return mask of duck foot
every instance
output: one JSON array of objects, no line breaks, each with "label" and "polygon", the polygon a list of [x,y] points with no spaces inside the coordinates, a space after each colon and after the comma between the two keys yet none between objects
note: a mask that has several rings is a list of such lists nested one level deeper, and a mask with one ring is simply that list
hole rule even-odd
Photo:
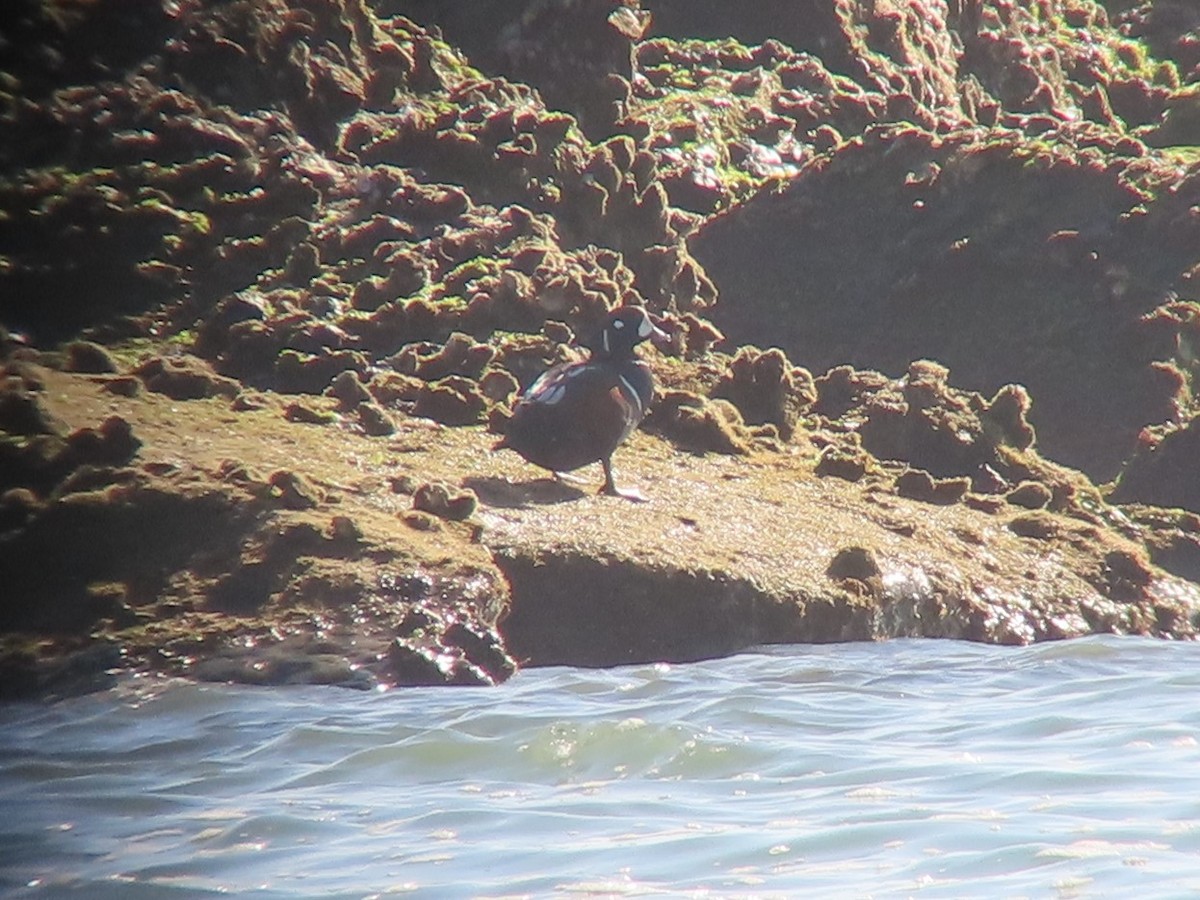
[{"label": "duck foot", "polygon": [[610,459],[604,459],[600,461],[604,469],[605,481],[599,492],[603,495],[620,497],[635,502],[648,502],[649,498],[638,489],[634,488],[621,489],[616,487],[614,479]]},{"label": "duck foot", "polygon": [[649,502],[650,498],[637,488],[617,488],[614,484],[613,486],[605,485],[598,491],[602,495],[620,497],[633,502]]}]

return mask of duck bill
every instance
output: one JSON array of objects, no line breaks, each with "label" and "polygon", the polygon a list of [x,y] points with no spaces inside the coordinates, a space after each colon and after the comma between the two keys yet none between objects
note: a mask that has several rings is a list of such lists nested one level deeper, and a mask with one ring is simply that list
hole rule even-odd
[{"label": "duck bill", "polygon": [[652,329],[648,337],[652,344],[659,349],[665,351],[669,350],[674,346],[675,342],[671,334],[661,328],[663,321],[660,317],[651,314],[647,316],[652,326]]}]

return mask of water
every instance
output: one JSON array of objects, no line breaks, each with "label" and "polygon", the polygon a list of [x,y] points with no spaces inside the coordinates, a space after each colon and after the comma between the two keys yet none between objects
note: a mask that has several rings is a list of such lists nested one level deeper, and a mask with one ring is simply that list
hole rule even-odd
[{"label": "water", "polygon": [[331,688],[251,688],[130,680],[113,692],[53,704],[0,706],[0,893],[11,897],[170,898],[240,895],[266,898],[545,895],[869,897],[1200,897],[1200,645],[1105,637],[1016,649],[931,641],[779,648],[701,664],[597,670],[548,669],[524,672],[500,689],[421,689],[369,695]]}]

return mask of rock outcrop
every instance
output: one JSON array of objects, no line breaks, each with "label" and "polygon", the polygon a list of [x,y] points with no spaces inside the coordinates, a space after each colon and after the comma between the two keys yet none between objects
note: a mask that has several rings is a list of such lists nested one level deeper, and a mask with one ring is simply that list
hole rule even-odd
[{"label": "rock outcrop", "polygon": [[[1200,206],[1197,22],[1186,3],[1065,2],[849,4],[834,0],[755,4],[564,0],[446,4],[401,0],[45,4],[19,0],[0,62],[0,500],[0,687],[9,694],[87,689],[122,667],[254,682],[315,681],[354,685],[498,683],[523,664],[702,658],[766,641],[871,639],[912,634],[1012,643],[1104,631],[1194,637],[1200,560],[1195,452]],[[577,349],[609,308],[628,302],[650,307],[672,338],[669,351],[648,353],[661,389],[645,428],[616,461],[652,498],[639,507],[556,482],[487,450],[519,389]]]}]

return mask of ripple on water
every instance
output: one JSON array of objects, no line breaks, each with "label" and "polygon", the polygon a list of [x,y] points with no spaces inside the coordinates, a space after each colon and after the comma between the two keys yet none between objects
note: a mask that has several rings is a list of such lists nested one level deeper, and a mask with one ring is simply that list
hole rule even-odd
[{"label": "ripple on water", "polygon": [[1104,637],[1017,649],[928,641],[811,647],[775,647],[707,663],[600,670],[547,669],[524,672],[500,689],[435,689],[363,694],[326,688],[258,689],[131,680],[115,691],[47,706],[0,707],[0,788],[7,806],[0,828],[0,892],[19,897],[188,897],[245,892],[264,897],[357,897],[414,891],[422,896],[691,892],[761,896],[1098,894],[1174,898],[1200,889],[1200,704],[1195,703],[1200,646]]}]

